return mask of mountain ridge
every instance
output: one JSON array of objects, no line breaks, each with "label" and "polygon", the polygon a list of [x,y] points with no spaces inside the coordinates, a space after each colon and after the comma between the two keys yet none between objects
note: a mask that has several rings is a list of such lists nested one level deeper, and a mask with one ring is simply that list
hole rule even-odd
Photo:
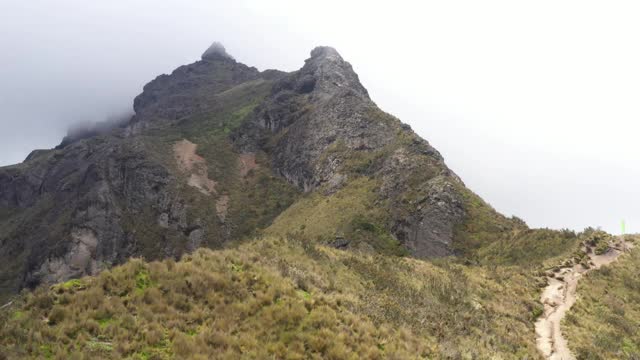
[{"label": "mountain ridge", "polygon": [[[24,163],[0,169],[0,198],[3,254],[8,257],[0,283],[4,293],[94,273],[138,254],[150,259],[175,257],[201,246],[217,247],[269,226],[277,218],[271,232],[283,236],[310,224],[321,198],[335,199],[349,193],[367,214],[346,213],[339,219],[329,219],[324,229],[316,229],[307,235],[326,243],[347,237],[347,247],[354,246],[380,251],[405,252],[418,257],[445,256],[464,252],[489,238],[526,226],[503,217],[472,193],[446,165],[440,153],[399,120],[377,108],[351,66],[332,47],[316,47],[300,70],[287,73],[271,70],[261,71],[235,61],[220,45],[213,44],[198,62],[176,68],[170,75],[161,75],[148,83],[134,101],[135,113],[129,122],[106,133],[76,139],[58,149],[33,153]],[[187,138],[193,143],[200,160],[197,173],[187,173],[177,166],[174,145]],[[309,206],[304,219],[285,210],[299,199]],[[208,192],[195,194],[189,184],[193,176],[210,183]],[[476,209],[490,222],[466,227]],[[240,176],[243,159],[256,164]],[[337,211],[332,201],[325,211]],[[306,193],[316,197],[312,203]]]}]

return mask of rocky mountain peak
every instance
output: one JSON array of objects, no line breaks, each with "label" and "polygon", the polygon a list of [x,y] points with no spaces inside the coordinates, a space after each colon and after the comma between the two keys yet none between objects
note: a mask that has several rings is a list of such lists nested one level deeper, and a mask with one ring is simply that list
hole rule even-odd
[{"label": "rocky mountain peak", "polygon": [[331,96],[348,92],[356,95],[365,100],[369,100],[369,96],[365,87],[361,84],[358,76],[349,62],[345,61],[338,52],[334,48],[327,46],[318,46],[311,51],[310,56],[305,62],[305,65],[293,76],[297,78],[297,81],[303,84],[302,88],[308,90],[315,89],[317,94],[321,97]]},{"label": "rocky mountain peak", "polygon": [[325,59],[342,61],[342,58],[335,48],[327,46],[316,46],[311,52],[311,59],[316,59],[320,58]]},{"label": "rocky mountain peak", "polygon": [[232,56],[227,53],[225,47],[221,43],[217,42],[213,42],[212,44],[201,56],[202,60],[209,60],[224,59],[235,60]]}]

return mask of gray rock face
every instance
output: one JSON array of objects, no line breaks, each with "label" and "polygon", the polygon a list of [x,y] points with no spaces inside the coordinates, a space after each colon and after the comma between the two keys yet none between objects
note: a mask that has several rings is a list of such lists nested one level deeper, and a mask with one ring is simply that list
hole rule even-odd
[{"label": "gray rock face", "polygon": [[[383,123],[373,123],[367,119],[367,113],[375,106],[371,101],[365,88],[361,85],[357,76],[348,62],[344,61],[334,49],[327,47],[319,47],[312,50],[311,57],[300,70],[284,77],[274,84],[271,96],[265,101],[256,117],[255,122],[249,125],[264,129],[271,133],[276,133],[286,129],[286,135],[277,142],[271,152],[275,169],[292,183],[307,191],[311,191],[321,184],[333,178],[335,164],[321,164],[317,162],[320,156],[330,146],[339,141],[354,149],[376,149],[385,145],[389,140],[387,132],[391,129]],[[249,133],[256,130],[246,127],[242,132]]]},{"label": "gray rock face", "polygon": [[[271,94],[257,112],[253,122],[244,127],[236,137],[236,143],[242,148],[256,148],[261,143],[270,143],[266,150],[270,153],[275,171],[307,193],[323,186],[326,194],[331,194],[347,181],[348,176],[337,171],[345,160],[343,152],[331,153],[330,149],[343,146],[347,153],[372,153],[394,144],[400,136],[412,139],[408,145],[399,148],[376,169],[371,169],[369,175],[381,179],[380,198],[391,200],[391,231],[414,255],[423,257],[452,255],[451,245],[455,226],[464,220],[465,213],[462,202],[452,184],[464,186],[457,176],[447,168],[441,155],[426,141],[417,136],[409,127],[387,114],[382,118],[378,115],[382,113],[372,101],[350,64],[342,59],[335,49],[328,47],[316,47],[301,69],[282,78],[274,84]],[[402,195],[410,190],[411,176],[420,172],[431,173],[419,185],[421,193],[429,194],[428,200],[420,206],[403,204]],[[274,143],[265,139],[274,135],[278,140]],[[255,129],[264,129],[262,133]]]},{"label": "gray rock face", "polygon": [[3,268],[0,291],[5,292],[44,282],[55,282],[89,274],[94,274],[105,266],[122,261],[137,252],[134,234],[127,233],[122,218],[140,213],[150,207],[161,210],[170,206],[172,199],[167,187],[173,178],[162,165],[155,162],[141,149],[116,137],[106,137],[79,141],[61,150],[51,151],[17,166],[0,169],[0,207],[12,210],[0,218],[1,229],[0,254],[3,264],[13,264],[12,268]]},{"label": "gray rock face", "polygon": [[407,217],[398,219],[394,225],[393,231],[406,247],[410,249],[415,256],[422,257],[447,256],[453,254],[451,247],[454,236],[454,227],[464,220],[465,212],[464,205],[449,179],[445,176],[439,176],[430,180],[425,186],[428,195],[413,204],[417,210]]},{"label": "gray rock face", "polygon": [[100,269],[98,262],[96,253],[98,242],[97,236],[93,230],[85,228],[75,228],[71,230],[71,247],[64,257],[50,258],[46,259],[39,269],[29,274],[30,276],[47,283],[52,283],[64,281],[71,277],[80,277],[89,274],[96,274]]}]

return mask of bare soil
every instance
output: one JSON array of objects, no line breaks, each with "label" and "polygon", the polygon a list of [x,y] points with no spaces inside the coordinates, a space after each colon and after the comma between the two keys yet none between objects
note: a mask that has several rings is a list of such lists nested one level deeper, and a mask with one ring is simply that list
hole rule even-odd
[{"label": "bare soil", "polygon": [[239,172],[241,177],[246,177],[249,172],[257,167],[256,158],[255,153],[242,153],[244,154],[240,154],[239,159],[240,162],[239,167]]},{"label": "bare soil", "polygon": [[188,175],[187,184],[197,189],[202,193],[206,195],[210,195],[216,193],[216,182],[208,178],[208,170],[205,159],[196,154],[197,145],[185,139],[184,139],[174,144],[173,149],[176,161],[180,170]]}]

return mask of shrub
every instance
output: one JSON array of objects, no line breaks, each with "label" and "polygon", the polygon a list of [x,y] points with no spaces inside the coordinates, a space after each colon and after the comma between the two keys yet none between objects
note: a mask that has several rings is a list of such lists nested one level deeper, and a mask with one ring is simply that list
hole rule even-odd
[{"label": "shrub", "polygon": [[67,309],[57,305],[52,308],[50,315],[49,313],[48,322],[51,325],[55,325],[60,323],[68,316],[68,312]]},{"label": "shrub", "polygon": [[628,254],[622,255],[616,262],[591,272],[581,280],[578,286],[578,293],[588,295],[578,297],[576,303],[567,314],[563,330],[567,337],[569,344],[580,359],[634,358],[640,350],[640,334],[637,330],[640,326],[640,309],[636,306],[640,299],[637,289],[640,284],[637,275],[637,270],[640,266],[640,249],[635,248]]}]

